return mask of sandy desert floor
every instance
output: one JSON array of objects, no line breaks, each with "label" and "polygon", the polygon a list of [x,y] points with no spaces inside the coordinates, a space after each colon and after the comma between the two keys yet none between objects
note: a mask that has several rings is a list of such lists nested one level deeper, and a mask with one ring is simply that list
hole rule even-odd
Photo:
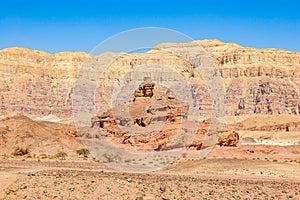
[{"label": "sandy desert floor", "polygon": [[188,158],[180,160],[175,164],[160,171],[148,173],[127,173],[110,170],[100,163],[89,160],[76,161],[72,160],[51,160],[17,159],[13,158],[5,159],[0,159],[0,195],[1,199],[135,199],[140,200],[151,199],[300,199],[300,164],[295,162],[272,162],[263,160],[239,159],[192,159]]}]

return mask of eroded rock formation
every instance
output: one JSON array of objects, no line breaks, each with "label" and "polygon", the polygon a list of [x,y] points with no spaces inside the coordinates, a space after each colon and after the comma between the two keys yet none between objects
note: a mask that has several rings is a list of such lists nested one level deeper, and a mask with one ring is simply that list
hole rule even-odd
[{"label": "eroded rock formation", "polygon": [[[122,147],[130,149],[147,151],[162,150],[169,148],[180,147],[185,147],[184,135],[182,138],[175,138],[182,122],[182,120],[186,118],[188,109],[188,105],[181,105],[174,96],[163,94],[155,90],[155,83],[146,81],[140,85],[129,102],[116,108],[107,110],[99,115],[92,117],[92,127],[99,127],[111,141]],[[129,115],[125,116],[125,110],[129,110]],[[99,129],[94,129],[94,131]]]}]

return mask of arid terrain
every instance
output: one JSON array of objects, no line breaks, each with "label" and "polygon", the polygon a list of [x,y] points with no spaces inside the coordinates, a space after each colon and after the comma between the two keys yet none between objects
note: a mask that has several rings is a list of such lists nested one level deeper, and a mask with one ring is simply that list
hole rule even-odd
[{"label": "arid terrain", "polygon": [[9,159],[5,160],[1,159],[0,180],[2,190],[0,194],[1,199],[150,199],[265,199],[299,199],[300,195],[300,172],[299,163],[274,162],[270,161],[258,160],[218,159],[194,160],[183,160],[179,163],[171,166],[164,170],[150,173],[126,173],[109,170],[99,163],[77,159],[72,161],[50,160],[43,160],[39,162],[35,160]]},{"label": "arid terrain", "polygon": [[[254,49],[215,40],[204,40],[185,44],[162,44],[143,54],[108,53],[97,56],[80,53],[65,52],[56,54],[22,48],[0,49],[0,199],[135,199],[139,200],[152,199],[300,199],[300,89],[300,53],[274,49]],[[203,75],[197,73],[196,68],[207,64],[192,50],[200,44],[214,63],[222,80],[222,87],[215,88],[218,92],[224,89],[224,119],[212,130],[219,136],[210,149],[206,147],[206,135],[214,121],[211,114],[214,108],[208,86]],[[173,90],[192,92],[199,116],[196,120],[188,116],[190,106],[187,96],[180,97],[170,90],[160,86],[156,80],[157,76],[163,82],[167,80],[173,84]],[[185,87],[173,72],[153,70],[157,66],[172,66],[190,83],[190,87]],[[106,63],[106,59],[113,60],[105,72],[95,79],[93,75],[98,66]],[[131,153],[132,157],[122,157],[110,148],[109,144]],[[183,149],[180,155],[167,157],[162,154],[177,150]],[[121,83],[123,75],[126,85],[116,90],[112,87]],[[114,95],[126,100],[120,104],[113,102]],[[124,87],[135,78],[138,83],[132,88]],[[149,65],[152,71],[135,70],[144,65]],[[211,150],[203,157],[201,153],[207,149]],[[135,157],[140,154],[149,157]],[[120,166],[114,169],[109,166]]]}]

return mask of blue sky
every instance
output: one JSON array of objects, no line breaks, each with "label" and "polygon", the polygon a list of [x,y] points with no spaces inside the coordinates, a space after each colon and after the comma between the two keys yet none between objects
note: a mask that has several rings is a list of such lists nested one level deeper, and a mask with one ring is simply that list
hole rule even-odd
[{"label": "blue sky", "polygon": [[74,1],[53,0],[49,1],[19,0],[0,0],[0,49],[18,46],[46,51],[52,53],[63,51],[82,51],[89,52],[99,43],[109,37],[120,32],[130,29],[144,27],[161,27],[173,29],[182,32],[195,39],[218,39],[225,42],[232,42],[251,47],[262,48],[277,48],[300,52],[300,1],[294,0],[251,0],[246,1],[236,0],[177,1],[161,0],[117,1],[113,0],[107,1]]}]

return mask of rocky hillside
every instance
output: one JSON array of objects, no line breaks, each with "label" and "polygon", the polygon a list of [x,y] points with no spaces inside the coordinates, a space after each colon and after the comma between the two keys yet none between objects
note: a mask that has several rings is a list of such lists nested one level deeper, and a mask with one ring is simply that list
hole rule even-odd
[{"label": "rocky hillside", "polygon": [[71,131],[72,127],[68,125],[38,121],[34,121],[26,116],[21,115],[17,115],[4,118],[5,119],[0,120],[0,154],[10,154],[15,151],[15,148],[19,147],[25,149],[27,147],[31,154],[55,154],[59,152],[64,152],[70,154],[75,154],[75,150],[82,148],[82,145],[76,135],[72,134],[73,132]]},{"label": "rocky hillside", "polygon": [[[222,76],[226,94],[226,115],[265,114],[289,114],[298,115],[300,107],[299,91],[300,81],[300,53],[290,52],[282,50],[245,48],[235,44],[225,43],[215,40],[206,40],[193,42],[201,45],[213,59]],[[87,58],[93,57],[84,53],[60,53],[52,55],[41,51],[34,51],[23,48],[8,48],[0,51],[0,115],[5,115],[13,113],[21,113],[31,116],[42,116],[53,115],[64,119],[72,117],[72,100],[73,88],[78,71]],[[201,115],[210,114],[210,101],[206,86],[196,75],[192,65],[180,57],[162,50],[164,46],[160,45],[146,54],[120,54],[104,75],[107,79],[100,79],[97,87],[106,87],[110,88],[107,93],[111,94],[111,87],[114,83],[137,66],[144,65],[150,62],[159,65],[171,66],[182,73],[184,77],[195,82],[202,82],[195,85],[193,89],[196,93]],[[101,94],[96,94],[96,107],[107,106],[101,101]],[[162,76],[172,80],[172,74],[161,72]],[[184,44],[177,44],[175,48],[184,48]]]}]

